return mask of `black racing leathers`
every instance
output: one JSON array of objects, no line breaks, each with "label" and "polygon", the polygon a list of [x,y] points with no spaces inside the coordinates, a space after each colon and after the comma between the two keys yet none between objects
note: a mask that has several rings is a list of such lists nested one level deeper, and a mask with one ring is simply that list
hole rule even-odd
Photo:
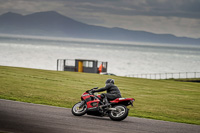
[{"label": "black racing leathers", "polygon": [[107,91],[107,93],[104,93],[104,94],[110,102],[110,100],[113,100],[117,98],[121,98],[121,94],[119,89],[118,88],[118,87],[111,83],[107,84],[106,85],[106,86],[97,90],[94,91],[97,92]]}]

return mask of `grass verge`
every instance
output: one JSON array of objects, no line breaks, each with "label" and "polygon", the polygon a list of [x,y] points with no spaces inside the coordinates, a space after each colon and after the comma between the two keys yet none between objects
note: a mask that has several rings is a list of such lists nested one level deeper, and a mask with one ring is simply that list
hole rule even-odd
[{"label": "grass verge", "polygon": [[133,78],[113,76],[93,74],[73,72],[68,72],[54,71],[34,69],[0,66],[0,98],[19,101],[42,104],[71,108],[76,102],[80,101],[80,97],[83,92],[88,89],[95,87],[103,87],[106,79],[111,78],[115,79],[116,84],[120,89],[123,97],[132,97],[136,99],[134,106],[130,108],[130,112],[129,115],[138,117],[155,119],[169,121],[187,123],[200,125],[200,83],[192,82],[181,82],[173,80],[156,80]]}]

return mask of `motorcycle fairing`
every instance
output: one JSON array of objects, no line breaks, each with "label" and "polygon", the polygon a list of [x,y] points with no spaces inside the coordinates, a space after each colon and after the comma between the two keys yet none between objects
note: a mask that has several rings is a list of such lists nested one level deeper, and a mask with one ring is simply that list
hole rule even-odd
[{"label": "motorcycle fairing", "polygon": [[98,100],[100,99],[93,99],[95,100],[89,101],[87,102],[87,106],[88,110],[89,108],[93,108],[98,107],[100,101]]},{"label": "motorcycle fairing", "polygon": [[124,102],[128,101],[127,102],[131,101],[135,101],[135,99],[133,98],[117,98],[117,99],[110,101],[110,103],[115,103]]},{"label": "motorcycle fairing", "polygon": [[100,98],[100,95],[97,96],[98,98],[94,97],[94,95],[90,95],[90,94],[85,92],[85,93],[82,94],[81,98],[83,101],[84,99],[87,105],[87,107],[90,111],[90,109],[94,109],[98,107],[100,100],[101,99],[97,99]]}]

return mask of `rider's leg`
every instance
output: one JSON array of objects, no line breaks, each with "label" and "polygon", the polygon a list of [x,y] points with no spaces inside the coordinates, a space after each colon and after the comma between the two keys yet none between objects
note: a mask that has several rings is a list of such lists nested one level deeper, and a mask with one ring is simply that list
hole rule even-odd
[{"label": "rider's leg", "polygon": [[101,97],[103,100],[104,105],[108,105],[109,104],[106,94],[102,93],[104,94],[101,94]]},{"label": "rider's leg", "polygon": [[108,105],[109,103],[107,97],[105,95],[104,101],[105,105]]}]

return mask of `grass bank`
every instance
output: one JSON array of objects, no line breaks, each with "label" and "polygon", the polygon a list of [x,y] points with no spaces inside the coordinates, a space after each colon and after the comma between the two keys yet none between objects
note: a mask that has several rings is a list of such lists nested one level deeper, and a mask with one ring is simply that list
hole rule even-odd
[{"label": "grass bank", "polygon": [[120,89],[123,97],[132,97],[136,99],[134,106],[130,108],[130,116],[133,116],[147,118],[185,123],[196,124],[200,125],[200,83],[192,82],[183,82],[171,80],[156,80],[122,77],[103,75],[83,73],[53,71],[33,69],[12,67],[0,66],[0,98],[26,102],[43,104],[64,107],[71,108],[74,104],[80,100],[80,95],[86,90],[95,87],[103,87],[106,79],[111,78],[115,79],[116,84]]}]

